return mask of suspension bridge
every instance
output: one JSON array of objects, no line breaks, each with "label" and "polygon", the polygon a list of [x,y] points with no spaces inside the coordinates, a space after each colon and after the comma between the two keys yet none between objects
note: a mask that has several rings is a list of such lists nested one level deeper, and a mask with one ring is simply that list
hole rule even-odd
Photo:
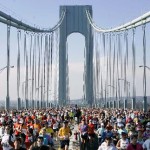
[{"label": "suspension bridge", "polygon": [[[120,108],[123,102],[123,108],[128,108],[128,102],[132,109],[136,108],[137,87],[136,82],[137,84],[136,76],[138,75],[137,68],[143,69],[143,75],[139,77],[143,80],[141,87],[143,91],[142,100],[143,110],[147,112],[147,80],[146,73],[150,68],[148,67],[147,52],[149,47],[147,43],[149,28],[150,16],[150,12],[148,12],[122,25],[108,29],[98,27],[92,18],[93,14],[92,6],[88,5],[79,6],[60,6],[60,16],[59,20],[53,28],[39,28],[27,24],[1,11],[0,12],[0,23],[7,28],[6,36],[7,40],[6,44],[7,50],[7,67],[6,65],[7,73],[7,91],[5,105],[5,109],[10,109],[10,103],[11,99],[9,94],[10,70],[13,67],[10,63],[10,54],[13,54],[11,46],[11,31],[16,34],[16,44],[17,54],[13,56],[16,57],[17,71],[17,109],[40,108],[51,107],[51,99],[50,94],[53,88],[54,100],[54,106],[64,106],[70,104],[69,85],[69,74],[68,59],[67,38],[69,34],[76,32],[81,33],[85,38],[84,63],[83,82],[84,80],[83,89],[83,103],[90,107],[91,106],[96,106],[108,108]],[[21,82],[21,78],[24,78],[24,82]],[[6,68],[2,68],[1,71]]]}]

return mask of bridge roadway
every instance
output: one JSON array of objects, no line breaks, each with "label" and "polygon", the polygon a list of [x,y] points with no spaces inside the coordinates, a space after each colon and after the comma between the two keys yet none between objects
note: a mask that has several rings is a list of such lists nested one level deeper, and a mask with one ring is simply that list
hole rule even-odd
[{"label": "bridge roadway", "polygon": [[[75,125],[72,131],[72,136],[71,134],[70,141],[69,150],[80,150],[80,146],[78,145],[80,145],[78,140],[75,140],[75,138],[74,134],[78,129],[78,125]],[[59,140],[56,141],[55,139],[54,142],[55,147],[53,147],[57,150],[62,150],[60,148],[60,144]]]}]

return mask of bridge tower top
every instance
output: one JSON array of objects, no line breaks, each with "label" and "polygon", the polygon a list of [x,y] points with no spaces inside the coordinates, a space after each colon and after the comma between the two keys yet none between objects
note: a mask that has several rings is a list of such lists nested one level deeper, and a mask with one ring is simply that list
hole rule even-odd
[{"label": "bridge tower top", "polygon": [[66,35],[68,35],[75,32],[78,32],[84,35],[86,35],[87,31],[87,27],[88,29],[90,25],[86,15],[86,11],[87,9],[92,17],[92,6],[90,5],[76,5],[70,6],[70,5],[68,6],[60,6],[60,18],[63,11],[67,12],[66,13],[66,17],[65,15],[64,22],[63,21],[62,26],[65,26],[67,29]]}]

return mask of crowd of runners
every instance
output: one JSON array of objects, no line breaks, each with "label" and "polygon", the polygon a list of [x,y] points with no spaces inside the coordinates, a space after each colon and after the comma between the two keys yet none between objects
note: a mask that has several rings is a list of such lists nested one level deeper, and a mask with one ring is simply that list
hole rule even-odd
[{"label": "crowd of runners", "polygon": [[[59,141],[60,143],[59,149],[65,150],[69,150],[70,136],[73,135],[75,140],[80,140],[80,150],[144,150],[150,150],[150,111],[146,112],[129,110],[118,109],[112,110],[114,109],[88,108],[81,108],[76,105],[71,107],[55,108],[44,109],[36,110],[24,110],[1,111],[0,114],[0,150],[52,150],[56,149],[55,143]],[[76,126],[77,128],[76,132],[72,133],[72,129]]]}]

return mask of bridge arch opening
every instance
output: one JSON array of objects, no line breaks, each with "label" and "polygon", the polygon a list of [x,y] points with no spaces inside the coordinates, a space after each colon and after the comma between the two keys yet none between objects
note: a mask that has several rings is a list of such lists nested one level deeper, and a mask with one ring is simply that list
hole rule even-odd
[{"label": "bridge arch opening", "polygon": [[71,34],[67,37],[66,48],[67,46],[67,52],[68,64],[69,71],[68,72],[69,82],[68,87],[69,85],[69,92],[68,90],[69,99],[72,100],[81,100],[83,98],[84,94],[83,86],[84,84],[84,67],[85,59],[84,55],[85,51],[85,37],[81,34],[76,32]]}]

